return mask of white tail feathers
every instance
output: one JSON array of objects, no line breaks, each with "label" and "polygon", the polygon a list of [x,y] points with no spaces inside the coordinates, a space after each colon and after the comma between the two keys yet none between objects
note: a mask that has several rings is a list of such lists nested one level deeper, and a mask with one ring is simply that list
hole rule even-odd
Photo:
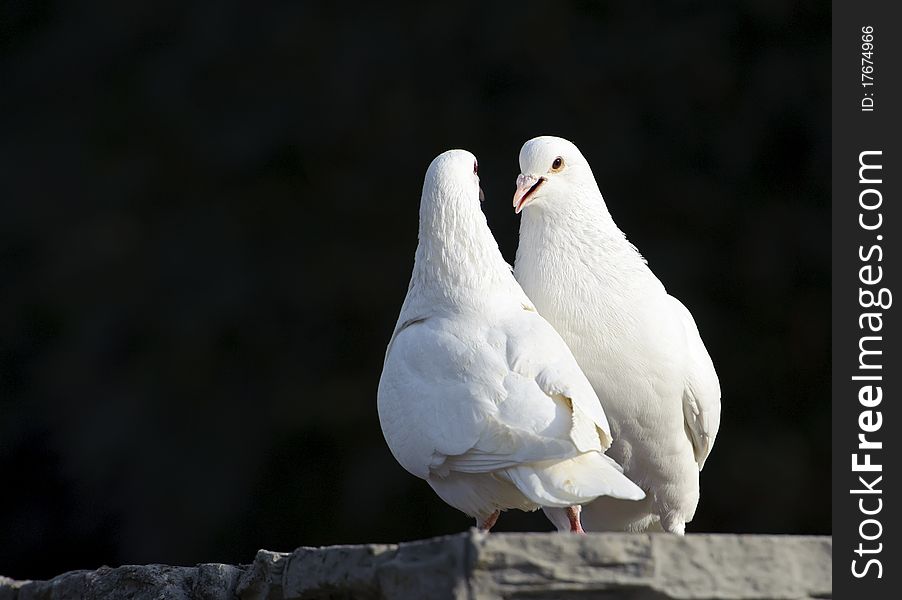
[{"label": "white tail feathers", "polygon": [[542,506],[564,507],[587,503],[600,496],[610,496],[622,499],[639,500],[645,497],[645,493],[622,473],[622,469],[612,459],[598,452],[588,452],[563,461],[547,461],[514,467],[504,470],[512,483],[527,497],[533,502]]}]

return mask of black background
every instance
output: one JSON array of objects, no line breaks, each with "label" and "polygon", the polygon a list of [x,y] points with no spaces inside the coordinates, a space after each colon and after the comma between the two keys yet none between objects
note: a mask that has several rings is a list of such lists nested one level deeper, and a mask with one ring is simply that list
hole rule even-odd
[{"label": "black background", "polygon": [[[435,155],[451,147],[467,148],[479,157],[485,212],[507,259],[515,255],[518,222],[510,207],[520,144],[534,135],[553,134],[573,139],[590,161],[612,213],[668,288],[692,310],[721,377],[724,410],[720,437],[702,475],[702,502],[689,531],[830,533],[830,190],[830,10],[824,2],[521,3],[515,7],[472,2],[355,8],[337,3],[142,2],[97,4],[15,0],[0,5],[0,574],[43,578],[67,569],[126,563],[248,562],[257,548],[288,550],[300,545],[403,540],[462,530],[472,524],[394,462],[381,437],[374,402],[383,353],[406,289],[416,241],[417,208],[424,170]],[[540,514],[504,514],[497,530],[550,528]]]}]

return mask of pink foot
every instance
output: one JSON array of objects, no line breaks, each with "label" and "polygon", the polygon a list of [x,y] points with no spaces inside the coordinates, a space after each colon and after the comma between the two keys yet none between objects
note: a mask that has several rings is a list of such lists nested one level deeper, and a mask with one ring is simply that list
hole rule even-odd
[{"label": "pink foot", "polygon": [[491,528],[495,525],[500,515],[500,510],[496,510],[483,521],[478,527],[482,531],[489,532]]},{"label": "pink foot", "polygon": [[575,506],[567,507],[566,511],[570,524],[570,532],[583,535],[587,534],[581,525],[580,518],[581,506]]}]

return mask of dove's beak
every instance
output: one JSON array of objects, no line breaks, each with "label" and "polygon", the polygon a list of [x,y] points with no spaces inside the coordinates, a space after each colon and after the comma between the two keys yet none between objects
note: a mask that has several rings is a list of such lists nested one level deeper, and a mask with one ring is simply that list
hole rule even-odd
[{"label": "dove's beak", "polygon": [[513,205],[515,213],[519,214],[525,205],[538,189],[546,180],[544,177],[538,177],[534,175],[526,175],[520,174],[517,179],[516,183],[517,187],[513,197]]},{"label": "dove's beak", "polygon": [[480,185],[479,190],[479,198],[480,202],[484,202],[485,198],[485,195]]}]

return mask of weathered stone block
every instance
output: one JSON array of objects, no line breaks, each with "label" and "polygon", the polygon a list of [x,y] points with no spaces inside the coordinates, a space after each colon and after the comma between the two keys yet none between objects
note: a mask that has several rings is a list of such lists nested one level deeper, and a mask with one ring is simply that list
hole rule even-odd
[{"label": "weathered stone block", "polygon": [[404,598],[452,600],[618,598],[638,600],[693,599],[787,599],[830,598],[832,593],[832,541],[830,537],[738,535],[594,534],[583,536],[531,533],[485,534],[474,531],[409,543],[297,548],[293,553],[259,552],[251,565],[202,564],[195,567],[129,566],[66,573],[47,581],[14,581],[0,576],[0,600],[155,599],[255,600]]}]

